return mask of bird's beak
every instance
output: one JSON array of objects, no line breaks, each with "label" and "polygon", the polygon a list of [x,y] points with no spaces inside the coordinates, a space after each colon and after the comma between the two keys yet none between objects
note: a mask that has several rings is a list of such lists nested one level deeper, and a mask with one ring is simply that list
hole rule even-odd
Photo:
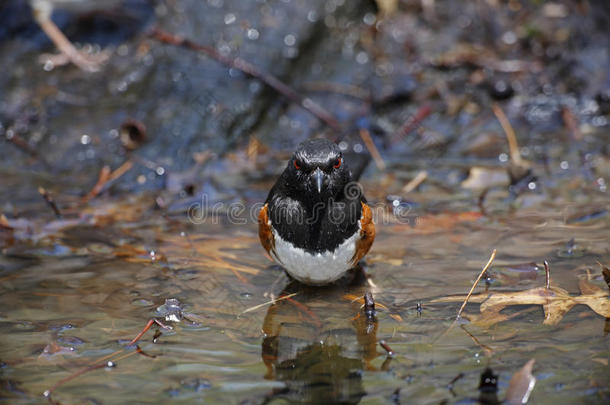
[{"label": "bird's beak", "polygon": [[324,174],[322,170],[318,167],[313,173],[315,180],[318,193],[321,193],[324,178]]}]

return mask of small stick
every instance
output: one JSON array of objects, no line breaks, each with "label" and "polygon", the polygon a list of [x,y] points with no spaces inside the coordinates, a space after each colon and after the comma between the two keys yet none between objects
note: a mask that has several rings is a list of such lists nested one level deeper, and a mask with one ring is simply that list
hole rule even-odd
[{"label": "small stick", "polygon": [[371,154],[379,170],[386,170],[386,165],[380,154],[371,137],[367,129],[362,128],[359,132],[360,136]]},{"label": "small stick", "polygon": [[40,12],[34,7],[33,17],[41,28],[58,48],[68,59],[82,70],[90,72],[95,72],[99,70],[99,65],[86,59],[74,46],[51,19],[46,16],[44,12]]},{"label": "small stick", "polygon": [[128,160],[118,168],[112,172],[109,166],[105,166],[101,169],[98,180],[94,187],[92,189],[83,199],[85,202],[90,200],[94,198],[98,195],[105,189],[114,181],[123,175],[133,167],[133,162],[130,160]]},{"label": "small stick", "polygon": [[52,166],[34,149],[29,145],[29,143],[17,134],[11,128],[6,131],[5,139],[10,143],[14,144],[18,148],[35,159],[41,162],[48,170]]},{"label": "small stick", "polygon": [[130,346],[136,343],[155,323],[156,324],[161,327],[165,329],[172,329],[172,327],[164,324],[160,321],[154,318],[148,321],[146,325],[136,336],[133,340],[129,342],[128,346]]},{"label": "small stick", "polygon": [[424,170],[422,170],[410,181],[404,186],[402,190],[403,194],[407,194],[411,192],[421,184],[427,178],[428,174],[428,172]]},{"label": "small stick", "polygon": [[111,172],[110,166],[104,165],[100,171],[97,182],[91,190],[83,199],[84,201],[88,201],[94,197],[99,194],[104,184],[107,182]]},{"label": "small stick", "polygon": [[288,295],[282,296],[264,303],[251,307],[241,312],[238,316],[238,317],[244,314],[258,309],[263,307],[267,305],[274,304],[277,302],[288,299],[298,294],[298,293],[295,292]]},{"label": "small stick", "polygon": [[[152,355],[145,352],[138,346],[136,346],[136,351],[137,353],[149,358],[153,358],[153,359],[157,357],[156,355]],[[158,330],[157,332],[159,332]]]},{"label": "small stick", "polygon": [[544,263],[545,273],[545,277],[546,283],[545,285],[547,290],[550,289],[550,269],[549,264],[545,259]]},{"label": "small stick", "polygon": [[395,138],[399,138],[407,135],[417,127],[432,111],[430,104],[426,104],[421,107],[418,110],[413,116],[409,117],[397,132]]},{"label": "small stick", "polygon": [[80,376],[88,372],[105,367],[112,368],[116,367],[116,362],[134,355],[139,353],[136,351],[127,353],[119,357],[114,360],[110,360],[106,361],[83,368],[68,376],[64,378],[59,381],[49,389],[43,392],[43,396],[52,402],[51,394],[58,388],[66,383],[71,381]]},{"label": "small stick", "polygon": [[519,151],[519,147],[517,141],[516,135],[512,126],[503,111],[495,102],[492,106],[493,111],[501,126],[506,136],[509,145],[509,149],[510,157],[513,163],[518,166],[525,166],[527,165],[523,160]]},{"label": "small stick", "polygon": [[395,353],[387,343],[385,340],[380,340],[382,341],[379,341],[380,346],[386,351],[389,357],[394,357]]},{"label": "small stick", "polygon": [[481,343],[477,338],[466,329],[464,325],[460,325],[461,329],[465,331],[466,333],[473,341],[475,343],[482,348],[488,353],[486,354],[492,354],[494,350],[490,347]]},{"label": "small stick", "polygon": [[41,195],[47,204],[53,211],[57,219],[63,218],[61,212],[58,207],[51,195],[47,190],[42,187],[38,187],[38,191]]},{"label": "small stick", "polygon": [[449,383],[447,386],[447,387],[451,393],[455,396],[457,396],[456,395],[453,390],[454,384],[459,380],[464,377],[464,373],[461,372],[453,378]]},{"label": "small stick", "polygon": [[[112,353],[99,359],[94,363],[79,370],[60,380],[49,389],[43,392],[43,396],[53,403],[51,395],[56,389],[84,374],[94,370],[106,367],[112,368],[116,367],[116,363],[120,360],[127,358],[136,354],[140,354],[154,359],[156,356],[148,354],[142,351],[140,347],[136,345],[136,350],[119,356],[113,359],[111,359],[124,351],[124,349],[119,350]],[[145,332],[149,330],[151,326],[155,323],[164,328],[172,329],[171,327],[166,325],[155,319],[151,319],[146,326],[128,345],[133,345]]]},{"label": "small stick", "polygon": [[471,288],[465,300],[460,308],[456,317],[456,321],[459,319],[469,299],[480,280],[487,270],[491,265],[495,258],[497,251],[498,250],[494,249],[488,261],[482,270],[474,283]]},{"label": "small stick", "polygon": [[263,71],[244,59],[237,57],[224,56],[213,47],[201,44],[157,28],[154,28],[149,36],[164,43],[182,47],[202,53],[224,65],[242,72],[261,81],[291,101],[308,111],[324,123],[337,132],[342,132],[342,127],[336,118],[321,106],[309,98],[302,96],[289,86],[274,76]]},{"label": "small stick", "polygon": [[338,83],[317,81],[309,82],[303,84],[302,88],[307,91],[320,92],[329,92],[348,96],[365,101],[370,102],[371,96],[369,91],[354,85],[346,85]]}]

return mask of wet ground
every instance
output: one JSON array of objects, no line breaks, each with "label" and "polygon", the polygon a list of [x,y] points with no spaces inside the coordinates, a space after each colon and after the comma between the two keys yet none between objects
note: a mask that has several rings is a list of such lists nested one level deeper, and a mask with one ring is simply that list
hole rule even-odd
[{"label": "wet ground", "polygon": [[[118,9],[88,15],[59,9],[53,18],[74,40],[110,51],[111,57],[97,74],[38,61],[41,54],[55,49],[34,24],[24,3],[8,2],[1,9],[0,64],[12,67],[0,80],[0,129],[4,140],[0,148],[0,403],[52,403],[350,403],[495,404],[520,390],[508,387],[510,378],[533,358],[536,383],[529,402],[539,404],[607,403],[610,397],[608,284],[601,273],[610,263],[608,119],[608,11],[605,2],[524,4],[518,2],[459,5],[436,2],[346,2],[132,1]],[[257,238],[256,212],[295,145],[314,134],[341,141],[354,167],[367,161],[367,150],[378,149],[381,155],[367,165],[361,182],[375,213],[377,239],[361,268],[332,287],[312,288],[289,282],[264,255]],[[299,97],[310,98],[337,119],[340,129],[325,124],[291,99],[279,96],[262,82],[187,49],[167,45],[146,36],[153,25],[215,47],[221,54],[241,57],[292,86]],[[495,248],[498,254],[457,323],[456,316],[465,296]],[[135,346],[128,344],[152,318],[171,329],[154,324]],[[365,292],[372,292],[377,310],[368,316],[362,305]],[[498,383],[480,384],[490,368]],[[549,261],[550,285],[547,290],[544,261]]]}]

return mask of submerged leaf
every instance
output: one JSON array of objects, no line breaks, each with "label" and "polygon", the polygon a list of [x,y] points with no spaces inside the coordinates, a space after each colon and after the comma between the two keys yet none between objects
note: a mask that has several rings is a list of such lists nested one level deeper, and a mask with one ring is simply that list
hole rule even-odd
[{"label": "submerged leaf", "polygon": [[528,401],[537,379],[532,374],[532,369],[536,359],[531,359],[517,372],[512,377],[509,383],[506,395],[506,403],[510,405],[517,405],[526,404]]},{"label": "submerged leaf", "polygon": [[[486,325],[492,325],[507,319],[508,317],[499,313],[509,305],[543,305],[545,316],[544,324],[551,325],[559,323],[565,314],[574,306],[580,304],[586,305],[601,316],[610,317],[610,301],[605,291],[585,281],[581,281],[580,286],[582,295],[572,296],[565,290],[558,287],[552,287],[548,289],[541,287],[521,291],[509,292],[489,292],[471,296],[468,302],[480,303],[481,316],[476,318],[474,322]],[[466,296],[451,296],[437,299],[431,302],[460,302],[465,300]]]}]

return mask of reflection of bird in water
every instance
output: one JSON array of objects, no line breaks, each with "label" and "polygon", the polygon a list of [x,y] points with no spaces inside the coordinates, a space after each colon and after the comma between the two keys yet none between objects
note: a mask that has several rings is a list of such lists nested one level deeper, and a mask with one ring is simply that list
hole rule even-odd
[{"label": "reflection of bird in water", "polygon": [[[60,29],[51,18],[54,10],[60,10],[78,14],[108,12],[123,6],[124,0],[29,0],[33,16],[35,21],[56,46],[66,60],[74,64],[85,71],[97,71],[103,63],[107,60],[108,56],[105,52],[94,54],[90,54],[78,50]],[[116,14],[122,17],[130,17],[123,9]],[[141,1],[136,6],[142,6],[151,7],[146,1]]]},{"label": "reflection of bird in water", "polygon": [[[343,404],[357,404],[365,394],[362,378],[363,371],[376,369],[370,364],[379,354],[377,350],[377,320],[375,316],[366,316],[361,307],[361,302],[354,300],[352,296],[363,296],[365,288],[361,286],[345,289],[340,287],[324,288],[321,294],[319,289],[308,288],[293,282],[279,295],[286,295],[299,289],[296,296],[277,302],[268,309],[262,328],[265,334],[262,346],[262,358],[267,368],[266,379],[273,379],[285,383],[285,388],[271,391],[262,402],[267,403],[282,399],[297,403],[320,404],[334,403]],[[389,358],[382,368],[389,366]],[[332,304],[332,312],[328,307]]]}]

